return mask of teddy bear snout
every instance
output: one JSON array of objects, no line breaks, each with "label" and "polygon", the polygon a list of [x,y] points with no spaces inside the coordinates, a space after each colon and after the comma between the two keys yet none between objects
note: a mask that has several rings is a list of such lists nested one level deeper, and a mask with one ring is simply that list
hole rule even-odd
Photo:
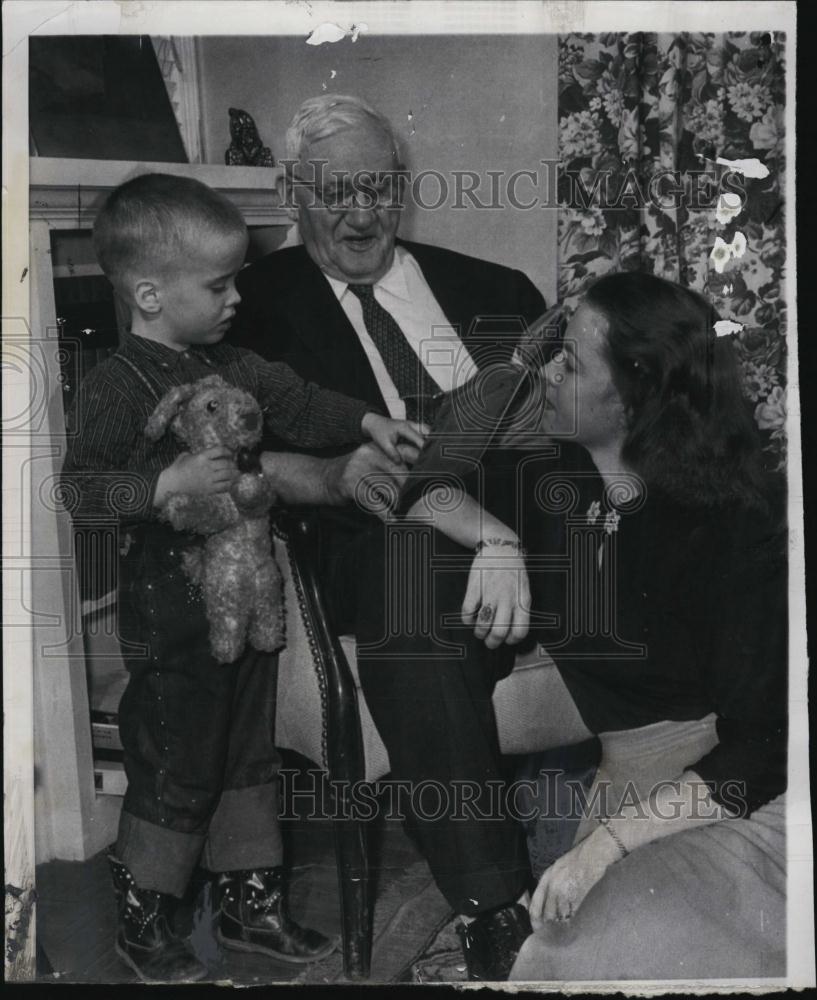
[{"label": "teddy bear snout", "polygon": [[246,429],[253,431],[259,428],[260,422],[260,414],[256,411],[250,411],[241,415],[241,419]]}]

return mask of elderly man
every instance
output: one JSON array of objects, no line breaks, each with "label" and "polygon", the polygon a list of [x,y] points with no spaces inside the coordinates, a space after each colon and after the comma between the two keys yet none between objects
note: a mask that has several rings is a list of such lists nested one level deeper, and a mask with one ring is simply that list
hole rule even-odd
[{"label": "elderly man", "polygon": [[[429,420],[433,398],[466,382],[486,363],[509,359],[521,330],[545,310],[541,295],[521,272],[447,250],[397,239],[405,183],[397,144],[388,121],[361,99],[326,94],[306,101],[294,116],[287,135],[289,161],[282,194],[298,224],[303,245],[276,251],[242,271],[236,284],[243,299],[231,337],[268,358],[285,360],[303,377],[367,401],[394,416]],[[381,522],[360,508],[322,510],[322,575],[335,627],[357,635],[361,687],[389,755],[393,778],[414,783],[436,781],[447,792],[461,782],[480,794],[456,819],[449,813],[431,820],[410,809],[406,824],[427,859],[438,886],[461,918],[459,929],[470,978],[505,980],[515,955],[530,929],[526,908],[529,868],[520,829],[504,812],[497,795],[503,776],[491,699],[493,687],[513,666],[512,628],[481,613],[476,630],[449,623],[460,617],[467,576],[456,572],[439,573],[424,591],[431,594],[430,627],[391,634],[385,626],[388,559]],[[501,553],[519,553],[517,538],[471,537],[466,532],[455,538],[435,534],[434,555],[463,555],[463,545],[501,545]],[[489,488],[478,500],[507,520],[509,513]],[[359,453],[345,471],[347,477],[367,472]],[[424,588],[416,583],[397,599],[416,601]],[[400,471],[377,459],[379,471]],[[485,525],[498,523],[486,513]]]}]

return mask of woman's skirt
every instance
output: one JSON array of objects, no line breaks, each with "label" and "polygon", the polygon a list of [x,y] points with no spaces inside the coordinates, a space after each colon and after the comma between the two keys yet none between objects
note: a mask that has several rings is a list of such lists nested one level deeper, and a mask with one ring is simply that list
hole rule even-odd
[{"label": "woman's skirt", "polygon": [[[669,836],[639,848],[610,868],[590,891],[570,922],[549,922],[524,943],[509,978],[515,981],[683,980],[785,977],[786,971],[786,890],[785,799],[781,795],[745,818],[723,820]],[[695,722],[662,722],[636,730],[601,734],[602,762],[587,800],[590,810],[580,823],[576,842],[590,834],[604,812],[615,813],[618,804],[648,799],[650,790],[660,781],[671,781],[718,743],[714,715]]]}]

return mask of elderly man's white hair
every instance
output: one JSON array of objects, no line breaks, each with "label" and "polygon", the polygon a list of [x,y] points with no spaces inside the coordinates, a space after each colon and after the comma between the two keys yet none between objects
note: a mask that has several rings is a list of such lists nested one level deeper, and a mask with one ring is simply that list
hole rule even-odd
[{"label": "elderly man's white hair", "polygon": [[390,123],[386,117],[362,99],[351,95],[324,94],[304,101],[291,120],[286,135],[287,159],[299,161],[304,146],[314,141],[328,137],[347,127],[362,127],[379,131],[386,135],[393,149],[396,163],[400,165],[400,152]]}]

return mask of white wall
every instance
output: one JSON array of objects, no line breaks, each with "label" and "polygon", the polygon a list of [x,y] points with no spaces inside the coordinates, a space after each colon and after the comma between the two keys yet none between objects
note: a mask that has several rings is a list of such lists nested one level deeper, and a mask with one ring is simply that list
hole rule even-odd
[{"label": "white wall", "polygon": [[[401,231],[403,237],[434,243],[524,269],[550,302],[556,299],[556,216],[554,208],[455,209],[453,171],[475,170],[480,176],[479,200],[488,201],[489,170],[503,172],[505,177],[520,169],[538,171],[538,184],[522,178],[517,189],[520,200],[546,199],[546,183],[540,159],[555,160],[557,153],[557,36],[360,36],[358,40],[309,47],[301,37],[204,37],[199,39],[205,162],[222,163],[229,140],[228,106],[241,107],[254,116],[264,143],[270,146],[276,159],[285,157],[284,138],[287,122],[302,100],[325,91],[358,94],[380,108],[392,121],[410,167],[415,171],[440,170],[449,185],[450,197],[446,208],[407,211]],[[426,204],[437,198],[437,184],[430,179],[420,189]]]}]

